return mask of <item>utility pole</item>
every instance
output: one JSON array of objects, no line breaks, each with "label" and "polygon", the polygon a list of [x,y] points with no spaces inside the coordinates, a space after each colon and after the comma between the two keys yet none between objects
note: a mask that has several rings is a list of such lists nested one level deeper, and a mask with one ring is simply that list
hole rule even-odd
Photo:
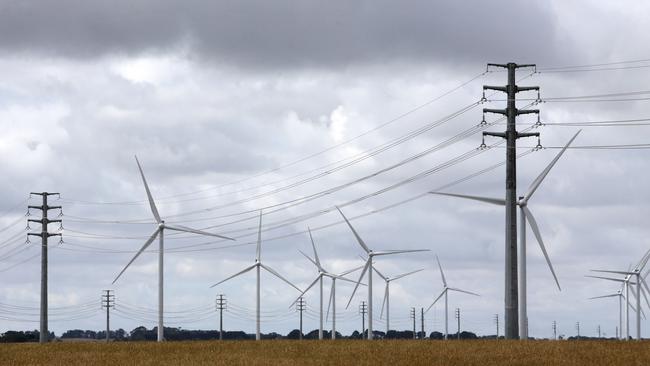
[{"label": "utility pole", "polygon": [[218,294],[216,300],[216,308],[219,312],[219,340],[223,340],[223,311],[226,309],[227,305],[227,301],[224,294]]},{"label": "utility pole", "polygon": [[299,339],[302,340],[303,338],[303,311],[305,311],[306,307],[306,303],[302,296],[301,296],[296,304],[297,308],[297,310],[300,314],[300,322],[299,335]]},{"label": "utility pole", "polygon": [[495,314],[494,319],[494,321],[496,325],[496,338],[498,341],[499,337],[499,315],[497,314]]},{"label": "utility pole", "polygon": [[410,317],[413,321],[413,339],[416,339],[416,310],[413,306],[413,308],[411,308]]},{"label": "utility pole", "polygon": [[421,335],[422,339],[425,339],[424,320],[424,310],[425,309],[421,308]]},{"label": "utility pole", "polygon": [[41,233],[28,233],[27,236],[37,236],[41,237],[41,291],[40,314],[40,326],[39,343],[47,343],[49,338],[48,323],[48,238],[52,236],[61,236],[61,233],[48,233],[48,223],[58,222],[61,223],[62,219],[48,219],[48,211],[54,209],[61,209],[61,206],[48,206],[48,196],[55,195],[59,196],[59,193],[53,193],[45,192],[37,193],[33,192],[29,195],[38,195],[42,196],[42,206],[28,205],[28,214],[30,209],[37,209],[42,211],[42,217],[40,220],[36,219],[28,219],[28,222],[32,222],[41,223]]},{"label": "utility pole", "polygon": [[557,325],[556,321],[553,321],[552,325],[553,335],[554,340],[557,340]]},{"label": "utility pole", "polygon": [[109,342],[110,338],[110,319],[109,312],[110,308],[115,307],[115,296],[116,295],[112,294],[113,290],[103,290],[102,298],[101,300],[102,308],[106,308],[106,342]]},{"label": "utility pole", "polygon": [[457,339],[460,340],[460,318],[461,320],[460,309],[458,308],[456,308],[455,312],[455,316],[457,320]]},{"label": "utility pole", "polygon": [[620,339],[619,336],[619,328],[620,327],[616,326],[616,339]]},{"label": "utility pole", "polygon": [[364,337],[365,325],[365,316],[368,310],[367,305],[365,301],[362,301],[359,307],[359,312],[362,316],[362,322],[361,335],[361,339],[365,338]]},{"label": "utility pole", "polygon": [[578,321],[575,326],[576,328],[577,334],[577,338],[579,341],[580,337],[580,322]]},{"label": "utility pole", "polygon": [[600,325],[598,325],[597,329],[598,335],[599,340],[601,337],[601,329]]},{"label": "utility pole", "polygon": [[[500,91],[507,94],[507,107],[503,109],[483,109],[483,113],[494,113],[506,116],[507,120],[507,130],[501,133],[483,132],[483,137],[488,136],[500,137],[506,139],[506,195],[505,200],[506,204],[505,263],[505,339],[516,339],[524,334],[519,330],[525,330],[523,322],[526,318],[526,295],[525,238],[521,237],[518,259],[517,234],[517,214],[516,155],[516,140],[523,137],[537,136],[539,139],[539,133],[521,133],[516,130],[516,116],[524,114],[539,114],[539,110],[518,110],[516,106],[516,94],[521,91],[535,90],[539,91],[539,87],[521,87],[516,85],[515,73],[517,68],[535,67],[535,64],[523,64],[519,65],[515,63],[501,64],[495,64],[489,63],[488,66],[505,68],[508,72],[508,86],[483,86],[483,91],[488,90]],[[519,306],[520,295],[523,307]],[[518,276],[522,279],[518,282]]]}]

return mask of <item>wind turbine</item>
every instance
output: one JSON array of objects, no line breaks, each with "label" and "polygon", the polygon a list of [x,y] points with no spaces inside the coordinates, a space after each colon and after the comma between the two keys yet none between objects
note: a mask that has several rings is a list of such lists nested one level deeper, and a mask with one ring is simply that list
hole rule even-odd
[{"label": "wind turbine", "polygon": [[[307,254],[299,250],[300,253],[318,268],[318,274],[316,278],[298,297],[290,306],[291,307],[310,289],[318,282],[320,287],[319,333],[319,340],[323,340],[323,278],[328,277],[333,280],[333,284],[336,279],[339,279],[354,283],[356,282],[338,275],[333,274],[324,269],[321,263],[316,249],[311,230],[308,228],[309,235],[314,253],[314,259],[310,258]],[[361,266],[348,272],[349,273],[362,268]],[[333,328],[333,335],[335,331]]]},{"label": "wind turbine", "polygon": [[429,311],[437,302],[444,294],[445,304],[445,330],[444,339],[447,340],[448,330],[448,291],[454,291],[464,293],[475,296],[481,296],[475,293],[457,288],[448,287],[440,262],[437,255],[435,256],[440,272],[443,283],[444,288],[440,294],[427,309],[425,313]]},{"label": "wind turbine", "polygon": [[622,339],[623,325],[622,304],[622,300],[624,297],[621,290],[618,290],[617,293],[599,296],[589,298],[590,300],[597,299],[616,297],[618,298],[619,308],[619,339]]},{"label": "wind turbine", "polygon": [[126,270],[144,251],[157,237],[159,238],[158,267],[158,318],[157,341],[161,343],[164,339],[163,308],[164,308],[163,293],[164,255],[164,229],[216,237],[229,240],[235,240],[231,238],[199,230],[180,225],[171,225],[166,223],[161,217],[156,206],[145,177],[141,166],[136,156],[135,158],[144,186],[152,213],[158,225],[158,227],[141,248],[122,270],[112,282],[114,284]]},{"label": "wind turbine", "polygon": [[[636,339],[641,340],[641,295],[643,295],[649,308],[650,306],[650,302],[647,297],[646,292],[650,293],[650,289],[647,284],[642,273],[644,268],[650,259],[650,249],[644,255],[640,261],[632,271],[592,270],[592,272],[607,273],[625,275],[625,279],[616,279],[607,277],[593,276],[588,276],[590,277],[604,279],[613,281],[622,282],[625,284],[626,292],[626,299],[629,292],[629,286],[632,276],[636,276],[636,311],[637,315],[636,320]],[[629,315],[626,308],[626,317],[629,323]],[[626,332],[629,338],[629,331]]]},{"label": "wind turbine", "polygon": [[[557,286],[561,292],[561,288],[553,267],[547,252],[536,220],[528,207],[528,202],[550,171],[581,131],[580,129],[560,151],[550,163],[530,185],[525,195],[520,197],[517,203],[520,210],[520,235],[518,249],[518,281],[519,287],[518,291],[519,295],[519,335],[520,339],[528,339],[528,330],[526,325],[527,319],[527,293],[526,254],[526,221],[528,220],[531,228],[543,254]],[[505,199],[438,192],[437,192],[428,192],[434,194],[469,199],[504,206],[506,203]]]},{"label": "wind turbine", "polygon": [[384,275],[373,266],[373,270],[385,281],[385,292],[381,310],[380,314],[380,318],[384,317],[383,316],[384,308],[386,309],[386,335],[390,329],[390,290],[389,290],[391,282],[422,271],[424,269],[420,269],[413,271],[405,273],[392,277],[388,277]]},{"label": "wind turbine", "polygon": [[261,237],[262,213],[260,210],[259,220],[258,237],[257,242],[255,262],[254,264],[231,276],[210,286],[212,288],[231,279],[248,272],[253,269],[256,269],[256,340],[261,340],[260,325],[260,273],[262,268],[283,281],[300,292],[303,291],[283,277],[276,271],[261,262]]},{"label": "wind turbine", "polygon": [[353,233],[358,243],[366,253],[368,257],[366,263],[356,284],[346,308],[348,308],[365,273],[368,272],[368,339],[373,340],[373,313],[372,290],[372,283],[373,261],[374,257],[377,256],[393,255],[398,254],[420,252],[429,251],[428,249],[408,250],[394,250],[374,251],[369,248],[361,238],[342,211],[337,207],[338,210]]}]

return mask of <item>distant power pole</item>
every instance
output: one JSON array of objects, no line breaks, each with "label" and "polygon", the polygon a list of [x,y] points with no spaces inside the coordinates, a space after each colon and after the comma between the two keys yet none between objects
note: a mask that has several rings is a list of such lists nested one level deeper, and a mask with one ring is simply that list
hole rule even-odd
[{"label": "distant power pole", "polygon": [[41,233],[28,233],[27,236],[37,236],[41,237],[41,292],[40,315],[40,326],[39,343],[47,343],[49,338],[48,323],[48,238],[52,236],[61,236],[61,233],[48,233],[48,223],[58,222],[61,223],[62,219],[48,219],[48,211],[54,209],[61,209],[61,206],[48,206],[48,196],[53,195],[59,195],[59,193],[51,193],[47,192],[35,193],[33,192],[29,195],[38,195],[42,196],[42,206],[28,205],[28,214],[30,209],[37,209],[42,211],[42,217],[40,220],[36,219],[28,219],[28,222],[32,222],[41,223]]},{"label": "distant power pole", "polygon": [[[508,86],[483,86],[483,90],[493,90],[507,93],[507,107],[503,109],[493,109],[485,108],[482,113],[497,113],[507,117],[507,130],[501,133],[483,132],[484,136],[494,136],[506,139],[506,211],[505,260],[505,339],[516,339],[524,334],[519,331],[525,329],[523,322],[526,318],[525,248],[523,244],[519,249],[520,253],[518,268],[517,225],[517,207],[516,172],[516,140],[522,137],[539,136],[539,133],[521,133],[516,130],[516,116],[524,114],[538,114],[540,110],[518,110],[516,104],[516,94],[521,91],[535,90],[539,91],[539,87],[521,87],[516,85],[515,73],[517,68],[536,67],[532,64],[525,64],[519,65],[515,63],[501,64],[493,64],[489,63],[488,66],[505,68],[508,72]],[[523,307],[519,307],[519,299],[520,295]],[[518,280],[519,275],[522,279],[521,284]]]},{"label": "distant power pole", "polygon": [[112,294],[113,290],[103,290],[102,299],[101,298],[102,308],[106,308],[106,342],[109,342],[110,338],[110,315],[109,309],[115,306],[115,296],[116,295]]},{"label": "distant power pole", "polygon": [[302,298],[304,297],[300,296],[296,305],[298,313],[299,311],[300,317],[300,318],[299,339],[302,340],[303,338],[303,312],[305,311],[306,307],[306,301]]},{"label": "distant power pole", "polygon": [[576,328],[578,341],[580,338],[580,322],[578,321],[575,326]]},{"label": "distant power pole", "polygon": [[359,312],[362,316],[362,322],[361,335],[361,339],[365,338],[364,337],[365,327],[365,316],[368,310],[367,305],[365,301],[362,301],[359,307]]},{"label": "distant power pole", "polygon": [[219,312],[219,340],[223,340],[223,311],[226,309],[227,305],[227,301],[224,294],[218,294],[216,300],[216,308]]},{"label": "distant power pole", "polygon": [[425,309],[421,308],[421,335],[422,339],[425,339],[424,320],[424,310]]},{"label": "distant power pole", "polygon": [[556,321],[553,321],[552,325],[553,335],[554,340],[557,340],[557,325]]},{"label": "distant power pole", "polygon": [[413,308],[411,308],[410,317],[412,319],[413,323],[413,339],[416,339],[416,310],[413,306]]},{"label": "distant power pole", "polygon": [[496,338],[498,341],[499,337],[499,315],[497,314],[495,314],[494,319],[494,321],[496,325]]},{"label": "distant power pole", "polygon": [[461,320],[460,309],[458,308],[456,308],[455,312],[455,316],[457,320],[457,339],[460,340],[460,324]]},{"label": "distant power pole", "polygon": [[600,339],[601,337],[601,328],[599,324],[597,327],[598,338]]},{"label": "distant power pole", "polygon": [[619,329],[617,325],[616,327],[616,339],[620,339],[619,336]]}]

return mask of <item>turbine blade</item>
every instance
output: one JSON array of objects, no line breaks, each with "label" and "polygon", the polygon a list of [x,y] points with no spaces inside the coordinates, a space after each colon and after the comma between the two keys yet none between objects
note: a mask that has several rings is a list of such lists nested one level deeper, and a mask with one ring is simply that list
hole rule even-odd
[{"label": "turbine blade", "polygon": [[635,273],[636,272],[622,271],[603,270],[589,270],[592,272],[611,273],[615,274],[628,275],[634,275]]},{"label": "turbine blade", "polygon": [[384,318],[383,317],[384,308],[386,303],[388,294],[388,290],[389,282],[386,282],[385,288],[385,292],[384,297],[382,303],[382,305],[380,315],[380,319]]},{"label": "turbine blade", "polygon": [[467,294],[477,296],[481,296],[479,294],[464,290],[456,288],[455,288],[449,287],[451,288],[447,288],[450,290]]},{"label": "turbine blade", "polygon": [[436,256],[435,256],[440,272],[444,287],[446,288],[447,286],[446,277],[445,279],[444,273],[442,268],[438,257],[436,253]]},{"label": "turbine blade", "polygon": [[425,269],[419,269],[414,271],[413,271],[396,276],[391,279],[391,281],[392,281],[411,275],[422,271]]},{"label": "turbine blade", "polygon": [[498,205],[503,206],[506,204],[504,199],[485,197],[480,196],[466,195],[449,193],[437,192],[433,191],[428,193],[432,194],[441,195],[466,199],[478,201]]},{"label": "turbine blade", "polygon": [[146,192],[152,213],[157,223],[161,223],[161,218],[158,211],[151,193],[145,177],[141,166],[137,157],[136,155],[135,157],[136,163],[137,163],[140,174],[143,181]]},{"label": "turbine blade", "polygon": [[426,252],[431,251],[428,249],[417,249],[413,250],[389,250],[379,251],[373,252],[373,256],[381,256],[385,255],[402,254],[409,253]]},{"label": "turbine blade", "polygon": [[589,298],[587,298],[591,300],[594,299],[607,298],[612,297],[616,297],[621,296],[621,295],[617,293],[615,294],[606,295],[598,296]]},{"label": "turbine blade", "polygon": [[351,273],[355,272],[363,268],[364,268],[364,266],[360,266],[346,271],[338,275],[339,277],[344,276]]},{"label": "turbine blade", "polygon": [[256,261],[260,262],[261,258],[261,237],[262,217],[262,210],[260,210],[259,219],[258,235],[256,249]]},{"label": "turbine blade", "polygon": [[638,272],[642,272],[644,268],[647,264],[650,259],[650,250],[648,250],[644,255],[637,266],[637,269],[640,271]]},{"label": "turbine blade", "polygon": [[265,265],[260,263],[260,266],[272,274],[285,282],[294,288],[298,291],[300,292],[303,291],[288,280],[282,276],[277,272],[271,268]]},{"label": "turbine blade", "polygon": [[567,143],[560,151],[550,163],[531,184],[527,192],[522,200],[524,204],[528,201],[548,174],[553,167],[566,150],[575,139],[581,131],[580,129]]},{"label": "turbine blade", "polygon": [[332,286],[330,290],[330,295],[327,308],[326,317],[326,321],[328,321],[329,317],[330,308],[333,301],[334,290],[335,286],[335,281],[333,278],[332,282]]},{"label": "turbine blade", "polygon": [[192,233],[196,234],[201,235],[216,237],[223,239],[230,240],[234,241],[235,239],[228,237],[208,232],[196,229],[181,225],[170,225],[166,224],[163,226],[167,229],[168,229],[176,231]]},{"label": "turbine blade", "polygon": [[113,281],[112,284],[114,284],[126,270],[140,255],[156,238],[160,232],[160,229],[157,229],[144,244],[141,248],[122,270]]},{"label": "turbine blade", "polygon": [[533,231],[535,237],[544,256],[548,266],[552,274],[559,291],[560,290],[561,292],[561,288],[557,277],[547,252],[537,223],[534,217],[531,212],[526,205],[521,206],[526,217],[527,217],[529,225]]},{"label": "turbine blade", "polygon": [[304,294],[316,284],[321,277],[321,275],[320,275],[316,277],[316,278],[305,290],[301,292],[299,296],[290,304],[289,308],[293,307]]},{"label": "turbine blade", "polygon": [[298,250],[301,254],[317,267],[320,271],[321,270],[320,266],[310,257],[306,254],[300,250]]},{"label": "turbine blade", "polygon": [[256,263],[235,274],[228,277],[218,282],[211,286],[209,287],[212,288],[229,280],[245,273],[253,269],[257,266],[257,263]]},{"label": "turbine blade", "polygon": [[358,234],[347,218],[342,212],[338,206],[336,206],[337,209],[340,213],[349,227],[353,233],[359,244],[366,252],[366,253],[370,253],[370,250],[363,240]]},{"label": "turbine blade", "polygon": [[437,302],[445,293],[447,290],[446,286],[441,293],[439,295],[426,310],[425,313],[427,313]]},{"label": "turbine blade", "polygon": [[[340,276],[333,276],[340,280],[352,283],[357,283],[357,281],[351,280],[347,278]],[[364,283],[360,283],[361,286],[368,286]]]},{"label": "turbine blade", "polygon": [[644,298],[649,308],[650,308],[650,302],[647,296],[646,289],[644,289],[644,285],[647,289],[647,285],[643,279],[641,279],[641,285],[642,283],[641,291],[640,291]]},{"label": "turbine blade", "polygon": [[310,228],[308,227],[309,236],[311,241],[311,242],[315,257],[314,257],[316,262],[319,269],[322,269],[320,260],[319,259],[318,255],[313,238]]},{"label": "turbine blade", "polygon": [[626,282],[625,280],[621,279],[610,278],[606,277],[596,276],[589,275],[585,275],[585,277],[600,279],[602,279],[612,281],[619,282],[623,283]]},{"label": "turbine blade", "polygon": [[381,272],[377,270],[375,266],[373,266],[373,270],[383,279],[386,281],[388,281],[388,278],[381,273]]},{"label": "turbine blade", "polygon": [[368,269],[371,262],[371,258],[369,258],[366,262],[366,263],[360,275],[359,279],[356,284],[348,302],[346,306],[346,309],[350,307],[349,306],[363,277]]}]

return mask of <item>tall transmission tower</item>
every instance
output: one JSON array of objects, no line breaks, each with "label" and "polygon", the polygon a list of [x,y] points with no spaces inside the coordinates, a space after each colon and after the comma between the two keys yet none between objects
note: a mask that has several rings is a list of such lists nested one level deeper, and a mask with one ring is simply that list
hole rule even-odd
[{"label": "tall transmission tower", "polygon": [[578,321],[575,326],[577,333],[577,338],[579,341],[580,337],[580,322]]},{"label": "tall transmission tower", "polygon": [[362,318],[361,338],[362,339],[364,338],[365,326],[365,316],[367,313],[368,309],[367,305],[365,301],[362,301],[360,305],[359,306],[359,313],[361,314]]},{"label": "tall transmission tower", "polygon": [[218,312],[219,310],[219,340],[223,340],[223,311],[226,309],[227,305],[227,299],[226,299],[224,294],[218,294],[216,300],[216,308]]},{"label": "tall transmission tower", "polygon": [[455,316],[457,320],[457,339],[460,340],[460,325],[461,319],[460,308],[456,308],[455,312]]},{"label": "tall transmission tower", "polygon": [[556,340],[557,340],[557,325],[556,321],[553,321],[552,325],[553,335],[553,339]]},{"label": "tall transmission tower", "polygon": [[421,339],[425,339],[424,321],[424,310],[425,309],[421,308]]},{"label": "tall transmission tower", "polygon": [[494,321],[496,325],[496,338],[498,341],[499,337],[499,314],[495,314],[494,319]]},{"label": "tall transmission tower", "polygon": [[61,236],[61,233],[48,233],[48,224],[56,222],[61,223],[62,219],[48,219],[48,211],[54,209],[61,209],[61,206],[48,206],[48,197],[52,195],[59,195],[59,193],[42,192],[38,193],[33,192],[29,195],[38,195],[42,196],[42,205],[38,206],[29,204],[28,209],[37,209],[42,211],[42,219],[28,219],[28,222],[32,222],[41,223],[41,233],[28,233],[27,236],[37,236],[41,237],[41,285],[40,318],[40,324],[39,343],[47,343],[49,338],[48,323],[48,238],[52,236]]},{"label": "tall transmission tower", "polygon": [[413,308],[411,308],[410,317],[412,319],[413,323],[413,339],[416,339],[416,310],[413,306]]},{"label": "tall transmission tower", "polygon": [[300,315],[299,316],[300,320],[299,327],[299,339],[302,340],[303,338],[303,313],[306,309],[306,302],[302,296],[298,299],[298,300],[296,304],[296,308]]},{"label": "tall transmission tower", "polygon": [[[516,85],[515,73],[518,68],[536,67],[534,64],[523,64],[519,65],[515,63],[501,64],[488,63],[488,67],[498,67],[507,69],[508,75],[508,84],[504,86],[483,86],[483,91],[488,90],[500,91],[507,94],[507,107],[503,109],[493,109],[487,108],[483,109],[483,113],[494,113],[506,116],[507,120],[507,128],[505,132],[498,133],[492,132],[483,132],[483,136],[494,136],[506,139],[506,201],[505,265],[505,335],[507,339],[525,338],[525,326],[524,322],[526,318],[526,286],[525,281],[518,281],[518,276],[525,279],[525,237],[520,241],[519,258],[517,256],[518,251],[517,242],[517,210],[516,143],[518,138],[535,136],[539,137],[539,133],[521,133],[516,130],[516,116],[526,114],[539,114],[539,110],[535,109],[525,110],[518,110],[516,104],[516,94],[521,91],[540,90],[538,86],[524,87]],[[523,306],[519,307],[520,295]],[[524,331],[523,335],[520,330]]]},{"label": "tall transmission tower", "polygon": [[101,302],[102,308],[106,308],[106,342],[109,342],[110,338],[110,314],[109,310],[115,306],[115,296],[113,290],[108,289],[103,291],[101,298]]},{"label": "tall transmission tower", "polygon": [[598,338],[600,339],[601,337],[601,328],[599,324],[597,327]]}]

